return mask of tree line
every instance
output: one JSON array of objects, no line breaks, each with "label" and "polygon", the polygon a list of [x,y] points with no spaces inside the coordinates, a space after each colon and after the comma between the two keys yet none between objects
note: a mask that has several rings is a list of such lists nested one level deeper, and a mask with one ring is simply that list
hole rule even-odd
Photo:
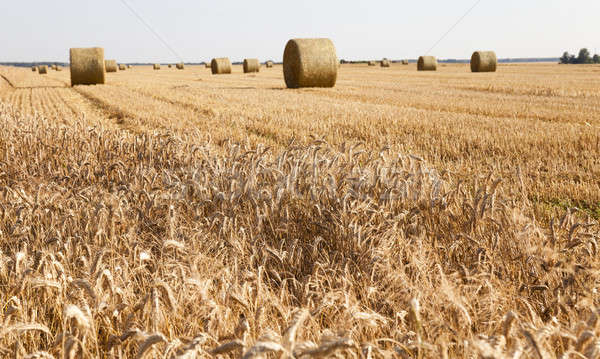
[{"label": "tree line", "polygon": [[596,54],[592,56],[587,48],[582,48],[577,56],[573,55],[568,52],[564,52],[560,60],[560,64],[600,64],[600,55]]}]

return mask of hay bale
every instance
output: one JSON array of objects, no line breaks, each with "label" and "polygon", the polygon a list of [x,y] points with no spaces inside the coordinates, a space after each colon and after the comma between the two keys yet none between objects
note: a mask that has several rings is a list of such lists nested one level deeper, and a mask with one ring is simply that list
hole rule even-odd
[{"label": "hay bale", "polygon": [[230,58],[214,58],[211,62],[211,68],[212,74],[231,74],[231,63],[229,59]]},{"label": "hay bale", "polygon": [[119,67],[119,71],[124,71],[128,68],[123,64],[119,64],[118,69]]},{"label": "hay bale", "polygon": [[244,73],[248,73],[259,72],[260,70],[260,63],[258,59],[244,59],[243,64],[243,69]]},{"label": "hay bale", "polygon": [[130,69],[131,67],[132,66],[128,64],[127,66],[126,64],[127,69]]},{"label": "hay bale", "polygon": [[117,72],[118,70],[118,66],[116,60],[105,60],[105,71],[108,73]]},{"label": "hay bale", "polygon": [[409,61],[405,59],[406,60],[402,60],[402,65],[408,65],[409,63]]},{"label": "hay bale", "polygon": [[57,65],[55,65],[55,71],[59,72],[62,71],[62,67],[61,67]]},{"label": "hay bale", "polygon": [[172,68],[172,65],[170,64],[168,64],[168,68]]},{"label": "hay bale", "polygon": [[384,60],[381,60],[380,65],[382,67],[390,67],[390,61],[386,59],[382,59]]},{"label": "hay bale", "polygon": [[78,85],[105,84],[105,73],[104,48],[70,48],[70,61],[71,83],[72,86]]},{"label": "hay bale", "polygon": [[376,66],[376,61],[368,61],[368,66]]},{"label": "hay bale", "polygon": [[472,72],[495,72],[497,67],[497,58],[495,52],[491,51],[477,51],[472,54],[470,65]]},{"label": "hay bale", "polygon": [[36,67],[38,66],[32,66],[32,72],[36,72],[38,68]]},{"label": "hay bale", "polygon": [[267,61],[265,64],[266,67],[268,68],[272,68],[273,66],[273,61]]},{"label": "hay bale", "polygon": [[417,63],[417,67],[418,71],[436,71],[437,69],[437,60],[435,57],[431,56],[420,56]]},{"label": "hay bale", "polygon": [[288,88],[315,87],[334,87],[336,82],[339,63],[337,58],[335,46],[330,39],[322,38],[314,38],[310,39],[293,39],[289,40],[285,48],[283,58],[283,69],[285,82]]},{"label": "hay bale", "polygon": [[154,64],[153,67],[154,70],[160,70],[161,68],[160,64]]},{"label": "hay bale", "polygon": [[211,67],[211,62],[207,62],[209,63],[205,63],[205,68],[211,68],[212,66]]},{"label": "hay bale", "polygon": [[182,63],[178,63],[176,64],[176,68],[179,70],[184,70],[185,67],[183,61]]},{"label": "hay bale", "polygon": [[47,65],[42,65],[38,67],[38,73],[41,74],[47,74],[48,69]]}]

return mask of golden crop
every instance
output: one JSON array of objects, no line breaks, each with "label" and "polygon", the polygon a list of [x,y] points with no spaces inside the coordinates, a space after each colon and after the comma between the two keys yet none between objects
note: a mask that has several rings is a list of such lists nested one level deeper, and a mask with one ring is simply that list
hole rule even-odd
[{"label": "golden crop", "polygon": [[472,74],[466,65],[439,65],[436,73],[417,72],[414,66],[370,67],[363,65],[341,66],[335,89],[285,90],[280,65],[246,76],[237,65],[232,75],[212,76],[206,67],[187,66],[183,71],[145,67],[107,74],[107,85],[70,87],[68,70],[41,76],[29,69],[0,67],[0,225],[0,357],[141,357],[188,358],[209,356],[311,358],[334,356],[374,358],[472,357],[503,358],[598,357],[600,262],[598,253],[600,202],[600,79],[597,67],[542,65],[500,66],[498,74]]}]

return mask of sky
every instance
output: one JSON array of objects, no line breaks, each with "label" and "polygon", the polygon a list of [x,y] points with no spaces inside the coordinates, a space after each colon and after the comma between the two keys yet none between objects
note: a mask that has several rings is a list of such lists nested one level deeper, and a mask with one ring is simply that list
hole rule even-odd
[{"label": "sky", "polygon": [[[68,48],[100,46],[105,48],[105,58],[115,58],[120,62],[203,62],[215,57],[229,57],[233,62],[248,58],[281,60],[286,42],[291,38],[310,37],[328,37],[334,41],[339,59],[351,60],[416,58],[421,55],[433,55],[441,59],[454,58],[467,59],[474,50],[495,50],[499,58],[518,57],[559,57],[565,50],[575,54],[582,47],[600,51],[600,0],[482,0],[431,52],[427,51],[475,4],[477,0],[431,0],[427,1],[383,0],[298,0],[222,1],[190,0],[58,0],[0,0],[0,62],[68,61]],[[127,2],[169,46],[164,45],[122,2]]]}]

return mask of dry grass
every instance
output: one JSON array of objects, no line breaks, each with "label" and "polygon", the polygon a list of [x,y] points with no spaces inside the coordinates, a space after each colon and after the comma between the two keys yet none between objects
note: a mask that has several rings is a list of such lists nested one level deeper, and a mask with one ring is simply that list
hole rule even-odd
[{"label": "dry grass", "polygon": [[[351,65],[341,68],[337,88],[285,91],[281,73],[260,72],[250,79],[239,71],[228,77],[214,77],[198,66],[185,72],[153,73],[151,66],[124,73],[108,85],[70,88],[66,72],[53,72],[42,78],[27,69],[0,68],[13,87],[0,82],[0,155],[2,159],[0,229],[0,357],[207,357],[214,355],[251,358],[265,356],[300,357],[464,357],[505,358],[596,357],[599,333],[597,289],[600,281],[597,247],[600,231],[593,212],[599,198],[599,136],[600,81],[590,76],[598,67],[534,65],[503,66],[498,73],[473,77],[467,65],[441,67],[434,77],[401,66],[380,70]],[[567,200],[589,205],[588,211],[563,205]]]}]

